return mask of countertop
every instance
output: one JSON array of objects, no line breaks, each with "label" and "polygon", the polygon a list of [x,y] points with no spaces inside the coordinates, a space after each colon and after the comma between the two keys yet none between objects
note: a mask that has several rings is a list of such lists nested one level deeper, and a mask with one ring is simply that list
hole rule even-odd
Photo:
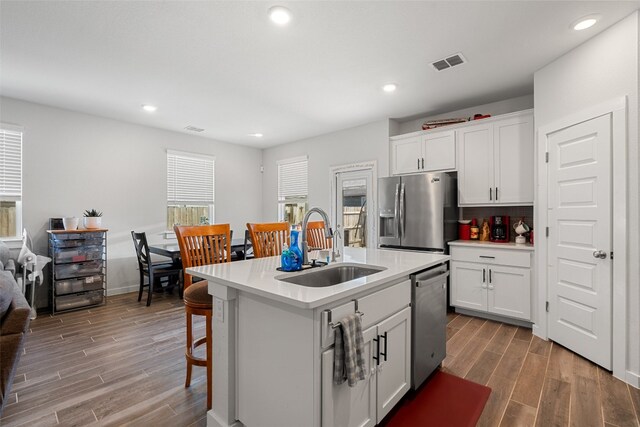
[{"label": "countertop", "polygon": [[467,240],[457,240],[447,243],[451,246],[460,246],[481,247],[495,249],[521,250],[528,251],[533,251],[535,246],[529,243],[523,244],[516,244],[515,242],[499,243],[489,241]]},{"label": "countertop", "polygon": [[332,263],[327,267],[313,268],[313,272],[339,264],[349,263],[374,265],[387,268],[385,270],[368,276],[331,286],[319,288],[306,287],[278,280],[274,277],[284,275],[304,274],[304,272],[286,273],[276,270],[280,265],[280,256],[260,258],[227,263],[188,268],[186,272],[195,276],[226,286],[305,309],[310,309],[343,299],[394,280],[406,277],[413,273],[449,260],[451,256],[439,254],[367,248],[344,248],[344,253],[338,262]]}]

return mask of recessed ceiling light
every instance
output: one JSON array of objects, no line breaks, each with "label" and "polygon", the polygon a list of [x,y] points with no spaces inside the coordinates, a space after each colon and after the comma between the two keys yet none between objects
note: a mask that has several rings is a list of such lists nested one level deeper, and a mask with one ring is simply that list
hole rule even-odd
[{"label": "recessed ceiling light", "polygon": [[275,23],[279,25],[284,25],[288,23],[291,19],[291,12],[286,8],[282,6],[274,6],[269,9],[268,13],[271,20]]},{"label": "recessed ceiling light", "polygon": [[247,135],[258,138],[262,138],[263,136],[263,134],[261,133],[254,133],[250,134]]},{"label": "recessed ceiling light", "polygon": [[581,18],[576,21],[573,22],[571,26],[574,30],[578,31],[586,29],[591,27],[596,24],[599,18],[599,15],[590,15]]},{"label": "recessed ceiling light", "polygon": [[389,84],[385,84],[382,88],[384,92],[390,93],[394,92],[397,88],[397,85],[394,83],[387,83]]},{"label": "recessed ceiling light", "polygon": [[144,104],[143,103],[142,108],[143,110],[147,112],[155,112],[157,109],[157,107],[152,105]]}]

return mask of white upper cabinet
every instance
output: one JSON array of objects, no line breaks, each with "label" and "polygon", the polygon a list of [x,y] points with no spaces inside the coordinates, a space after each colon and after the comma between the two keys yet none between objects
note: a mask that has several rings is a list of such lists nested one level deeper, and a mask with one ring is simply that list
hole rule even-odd
[{"label": "white upper cabinet", "polygon": [[511,114],[504,118],[498,118],[486,123],[464,127],[457,130],[459,146],[458,179],[459,205],[533,205],[534,189],[533,156],[534,152],[533,133],[533,114],[529,111]]},{"label": "white upper cabinet", "polygon": [[456,166],[456,155],[455,130],[441,131],[439,132],[427,131],[391,138],[390,142],[391,156],[391,173],[395,175],[422,172],[455,170]]}]

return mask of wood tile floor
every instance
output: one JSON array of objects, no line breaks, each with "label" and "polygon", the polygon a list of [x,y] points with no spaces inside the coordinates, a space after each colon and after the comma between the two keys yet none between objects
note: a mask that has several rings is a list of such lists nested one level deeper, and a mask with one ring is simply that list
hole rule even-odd
[{"label": "wood tile floor", "polygon": [[[41,315],[31,323],[31,332],[27,339],[11,392],[0,423],[1,427],[18,426],[61,426],[107,425],[206,426],[206,382],[205,369],[194,366],[191,387],[185,389],[185,317],[183,304],[177,295],[154,294],[151,306],[147,308],[143,302],[137,303],[137,293],[109,297],[107,306],[53,316]],[[204,320],[194,322],[194,335],[204,336]]]},{"label": "wood tile floor", "polygon": [[482,426],[586,426],[605,426],[640,427],[640,391],[615,378],[608,372],[555,343],[544,341],[532,335],[531,330],[491,321],[450,313],[447,329],[447,356],[443,364],[443,371],[492,387],[492,393],[477,425]]},{"label": "wood tile floor", "polygon": [[[184,388],[185,367],[184,354],[185,325],[183,304],[176,295],[155,294],[151,308],[136,301],[136,293],[109,297],[107,306],[54,316],[42,315],[33,321],[13,387],[0,422],[2,426],[105,425],[206,426],[206,382],[204,369],[195,368],[191,388]],[[491,387],[493,391],[479,422],[480,426],[640,426],[640,391],[628,386],[589,362],[558,345],[532,337],[530,330],[461,315],[450,314],[447,329],[447,357],[443,364],[443,370]],[[204,321],[199,321],[194,325],[197,335],[204,333]]]}]

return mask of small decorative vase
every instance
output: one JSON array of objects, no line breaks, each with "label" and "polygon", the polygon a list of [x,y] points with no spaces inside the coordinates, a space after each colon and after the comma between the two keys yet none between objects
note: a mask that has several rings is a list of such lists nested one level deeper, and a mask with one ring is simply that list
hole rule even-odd
[{"label": "small decorative vase", "polygon": [[87,229],[97,229],[101,227],[101,217],[84,217],[84,227]]},{"label": "small decorative vase", "polygon": [[76,230],[78,227],[79,222],[79,218],[73,217],[66,217],[62,219],[64,229],[67,230]]}]

